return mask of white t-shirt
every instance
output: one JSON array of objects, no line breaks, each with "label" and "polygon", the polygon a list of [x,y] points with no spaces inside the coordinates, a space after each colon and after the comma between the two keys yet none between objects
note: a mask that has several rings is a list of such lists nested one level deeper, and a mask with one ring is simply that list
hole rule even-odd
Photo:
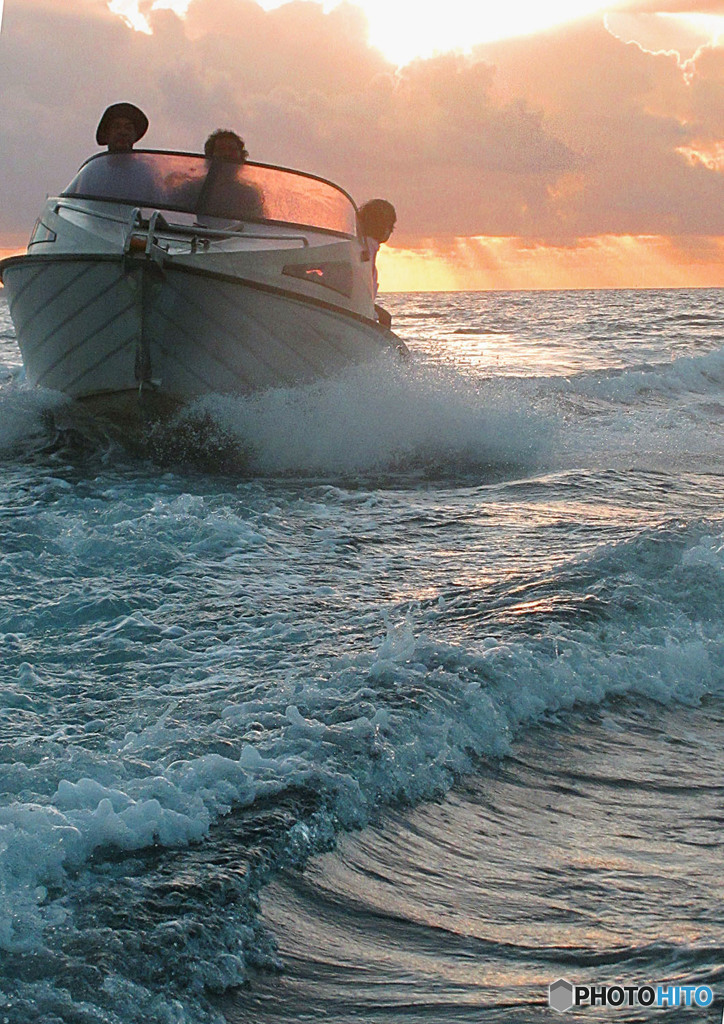
[{"label": "white t-shirt", "polygon": [[372,272],[374,293],[375,299],[378,292],[378,275],[376,265],[376,257],[379,250],[380,244],[377,240],[370,237],[365,237],[365,242],[370,255],[372,266]]}]

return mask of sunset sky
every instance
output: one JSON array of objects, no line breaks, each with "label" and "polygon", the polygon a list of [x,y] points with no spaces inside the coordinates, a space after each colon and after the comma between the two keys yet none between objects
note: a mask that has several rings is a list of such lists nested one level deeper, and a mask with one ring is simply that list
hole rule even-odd
[{"label": "sunset sky", "polygon": [[398,228],[379,260],[382,290],[588,287],[724,286],[724,0],[625,0],[604,6],[593,0],[446,1],[435,6],[407,0],[349,0],[345,2],[216,0],[8,0],[0,1],[0,79],[3,110],[0,125],[0,248],[23,249],[45,195],[60,190],[95,147],[95,126],[105,106],[122,98],[143,107],[151,122],[144,146],[199,151],[208,132],[219,125],[241,131],[252,158],[304,169],[338,181],[359,201],[384,195],[398,208]]}]

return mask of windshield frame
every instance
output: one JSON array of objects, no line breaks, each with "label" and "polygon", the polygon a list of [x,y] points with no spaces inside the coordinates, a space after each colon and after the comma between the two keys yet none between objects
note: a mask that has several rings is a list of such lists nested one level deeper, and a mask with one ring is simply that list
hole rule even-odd
[{"label": "windshield frame", "polygon": [[[315,174],[280,165],[248,160],[243,166],[256,167],[266,170],[318,182],[332,189],[343,197],[350,205],[354,213],[356,228],[354,233],[312,223],[266,217],[262,218],[248,217],[249,222],[307,229],[347,239],[360,238],[358,215],[358,208],[352,196],[344,189],[331,180]],[[93,155],[84,161],[65,189],[58,194],[60,198],[75,199],[151,209],[188,214],[195,212],[188,209],[188,205],[168,203],[151,205],[125,197],[70,191],[68,189],[87,166],[97,160],[113,155],[105,151]],[[130,155],[155,155],[190,158],[209,164],[209,158],[203,154],[186,151],[150,149],[139,149],[131,150]]]}]

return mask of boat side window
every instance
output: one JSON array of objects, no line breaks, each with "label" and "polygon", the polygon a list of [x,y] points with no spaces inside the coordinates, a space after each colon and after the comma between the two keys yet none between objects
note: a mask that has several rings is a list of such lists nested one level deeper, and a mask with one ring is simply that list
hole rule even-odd
[{"label": "boat side window", "polygon": [[353,288],[353,270],[351,264],[340,261],[323,261],[312,264],[290,264],[283,267],[282,273],[334,291],[351,298]]},{"label": "boat side window", "polygon": [[57,237],[56,232],[50,229],[40,218],[36,220],[28,245],[30,247],[35,244],[42,243],[51,243],[56,241]]}]

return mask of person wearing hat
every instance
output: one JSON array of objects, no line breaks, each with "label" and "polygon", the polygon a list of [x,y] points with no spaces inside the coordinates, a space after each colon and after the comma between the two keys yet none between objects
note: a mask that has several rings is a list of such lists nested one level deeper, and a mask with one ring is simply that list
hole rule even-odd
[{"label": "person wearing hat", "polygon": [[99,146],[107,146],[109,153],[128,153],[147,131],[149,122],[145,114],[136,105],[126,102],[114,103],[106,109],[101,118],[96,131],[96,140]]},{"label": "person wearing hat", "polygon": [[104,112],[97,127],[96,138],[98,145],[107,147],[107,154],[100,154],[86,162],[76,179],[75,193],[133,203],[137,205],[156,205],[157,182],[152,159],[132,150],[135,144],[148,130],[148,120],[145,114],[133,104],[123,102],[111,105]]}]

